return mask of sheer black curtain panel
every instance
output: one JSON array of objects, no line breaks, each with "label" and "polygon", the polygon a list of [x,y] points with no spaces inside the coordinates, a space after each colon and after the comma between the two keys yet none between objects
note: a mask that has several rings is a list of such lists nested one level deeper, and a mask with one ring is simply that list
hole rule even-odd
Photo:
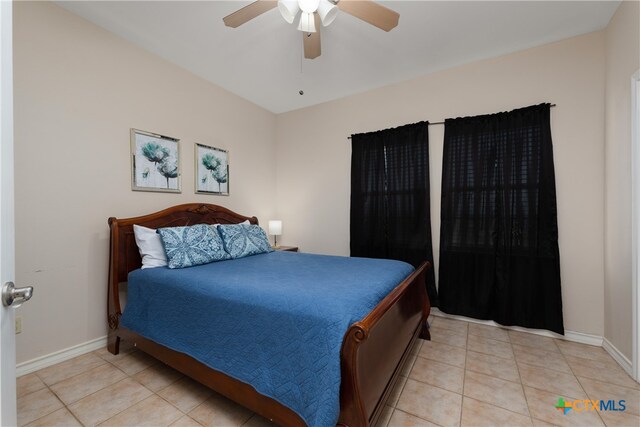
[{"label": "sheer black curtain panel", "polygon": [[[425,260],[433,263],[430,211],[428,122],[421,122],[391,129],[368,133],[352,135],[350,234],[351,256],[394,259],[404,261],[416,267]],[[427,289],[432,307],[438,305],[433,267],[426,273]]]},{"label": "sheer black curtain panel", "polygon": [[545,329],[564,334],[562,309],[555,178],[550,122],[550,104],[541,104],[504,113],[446,120],[443,156],[439,281],[440,310],[448,313],[495,321],[501,324]]}]

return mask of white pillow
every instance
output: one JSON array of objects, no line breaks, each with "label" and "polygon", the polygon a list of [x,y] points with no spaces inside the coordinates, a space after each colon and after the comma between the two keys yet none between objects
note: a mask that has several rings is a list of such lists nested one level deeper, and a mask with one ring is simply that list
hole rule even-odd
[{"label": "white pillow", "polygon": [[167,260],[164,248],[160,237],[156,232],[156,230],[137,225],[133,225],[134,235],[142,260],[142,269],[167,266]]}]

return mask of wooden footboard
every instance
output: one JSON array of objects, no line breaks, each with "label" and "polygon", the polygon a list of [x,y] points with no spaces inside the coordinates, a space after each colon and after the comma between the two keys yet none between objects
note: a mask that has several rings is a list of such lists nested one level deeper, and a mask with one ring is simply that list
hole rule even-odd
[{"label": "wooden footboard", "polygon": [[393,291],[368,315],[360,322],[353,324],[346,333],[342,349],[342,356],[341,410],[339,424],[354,427],[375,425],[394,386],[404,363],[408,357],[413,344],[427,327],[426,322],[430,309],[425,284],[425,272],[431,265],[425,262]]},{"label": "wooden footboard", "polygon": [[[425,285],[425,273],[431,265],[425,262],[400,284],[363,319],[350,327],[344,338],[341,355],[341,380],[339,424],[350,427],[370,426],[376,423],[393,388],[404,363],[408,359],[411,347],[418,337],[429,338],[426,323],[430,308]],[[120,326],[121,309],[119,284],[126,281],[128,273],[140,266],[140,259],[133,235],[132,224],[153,228],[201,223],[239,223],[245,220],[258,224],[257,218],[242,216],[220,206],[205,204],[189,204],[177,206],[152,214],[135,218],[122,219],[110,218],[109,223],[111,229],[108,302],[108,323],[109,327],[108,350],[114,354],[118,354],[120,340],[124,339],[170,366],[280,425],[293,426],[305,425],[302,419],[290,409],[270,398],[260,394],[251,386],[210,368],[187,355],[167,348]]]}]

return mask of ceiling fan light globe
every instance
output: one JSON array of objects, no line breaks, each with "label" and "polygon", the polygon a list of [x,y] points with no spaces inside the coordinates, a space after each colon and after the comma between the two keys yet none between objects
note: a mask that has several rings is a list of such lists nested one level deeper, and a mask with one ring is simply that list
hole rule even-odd
[{"label": "ceiling fan light globe", "polygon": [[320,2],[320,0],[298,0],[299,7],[303,12],[307,13],[311,13],[311,14],[317,10]]},{"label": "ceiling fan light globe", "polygon": [[307,33],[316,33],[314,14],[310,13],[302,12],[300,18],[297,30]]},{"label": "ceiling fan light globe", "polygon": [[328,0],[320,0],[320,2],[317,11],[320,17],[323,26],[327,26],[331,24],[335,19],[337,15],[339,10],[337,6]]},{"label": "ceiling fan light globe", "polygon": [[278,8],[283,18],[290,24],[294,21],[297,15],[300,10],[298,0],[278,0]]}]

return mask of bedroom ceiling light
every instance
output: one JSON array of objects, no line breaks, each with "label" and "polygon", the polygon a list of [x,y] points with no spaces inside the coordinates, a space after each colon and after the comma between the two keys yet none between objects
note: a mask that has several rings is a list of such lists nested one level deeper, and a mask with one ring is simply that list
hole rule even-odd
[{"label": "bedroom ceiling light", "polygon": [[300,17],[299,24],[297,30],[307,33],[316,33],[315,25],[315,21],[313,13],[309,13],[303,12]]},{"label": "bedroom ceiling light", "polygon": [[278,0],[278,8],[282,16],[290,25],[294,20],[300,10],[299,3],[298,5],[298,0]]},{"label": "bedroom ceiling light", "polygon": [[337,6],[329,0],[278,0],[278,8],[283,18],[289,23],[293,23],[297,15],[300,13],[300,17],[298,26],[298,30],[309,33],[316,32],[313,14],[318,13],[323,26],[329,26],[335,19],[338,12]]},{"label": "bedroom ceiling light", "polygon": [[332,23],[335,19],[339,10],[337,6],[333,3],[328,0],[320,0],[320,2],[317,11],[321,19],[322,25],[326,27]]},{"label": "bedroom ceiling light", "polygon": [[371,0],[348,1],[344,0],[276,0],[256,0],[248,5],[224,17],[223,20],[226,26],[236,28],[272,9],[277,7],[285,21],[292,24],[298,19],[297,29],[303,33],[303,40],[304,58],[313,59],[321,56],[321,46],[320,33],[321,27],[330,25],[335,19],[339,9],[359,19],[385,31],[389,31],[398,25],[399,14]]}]

